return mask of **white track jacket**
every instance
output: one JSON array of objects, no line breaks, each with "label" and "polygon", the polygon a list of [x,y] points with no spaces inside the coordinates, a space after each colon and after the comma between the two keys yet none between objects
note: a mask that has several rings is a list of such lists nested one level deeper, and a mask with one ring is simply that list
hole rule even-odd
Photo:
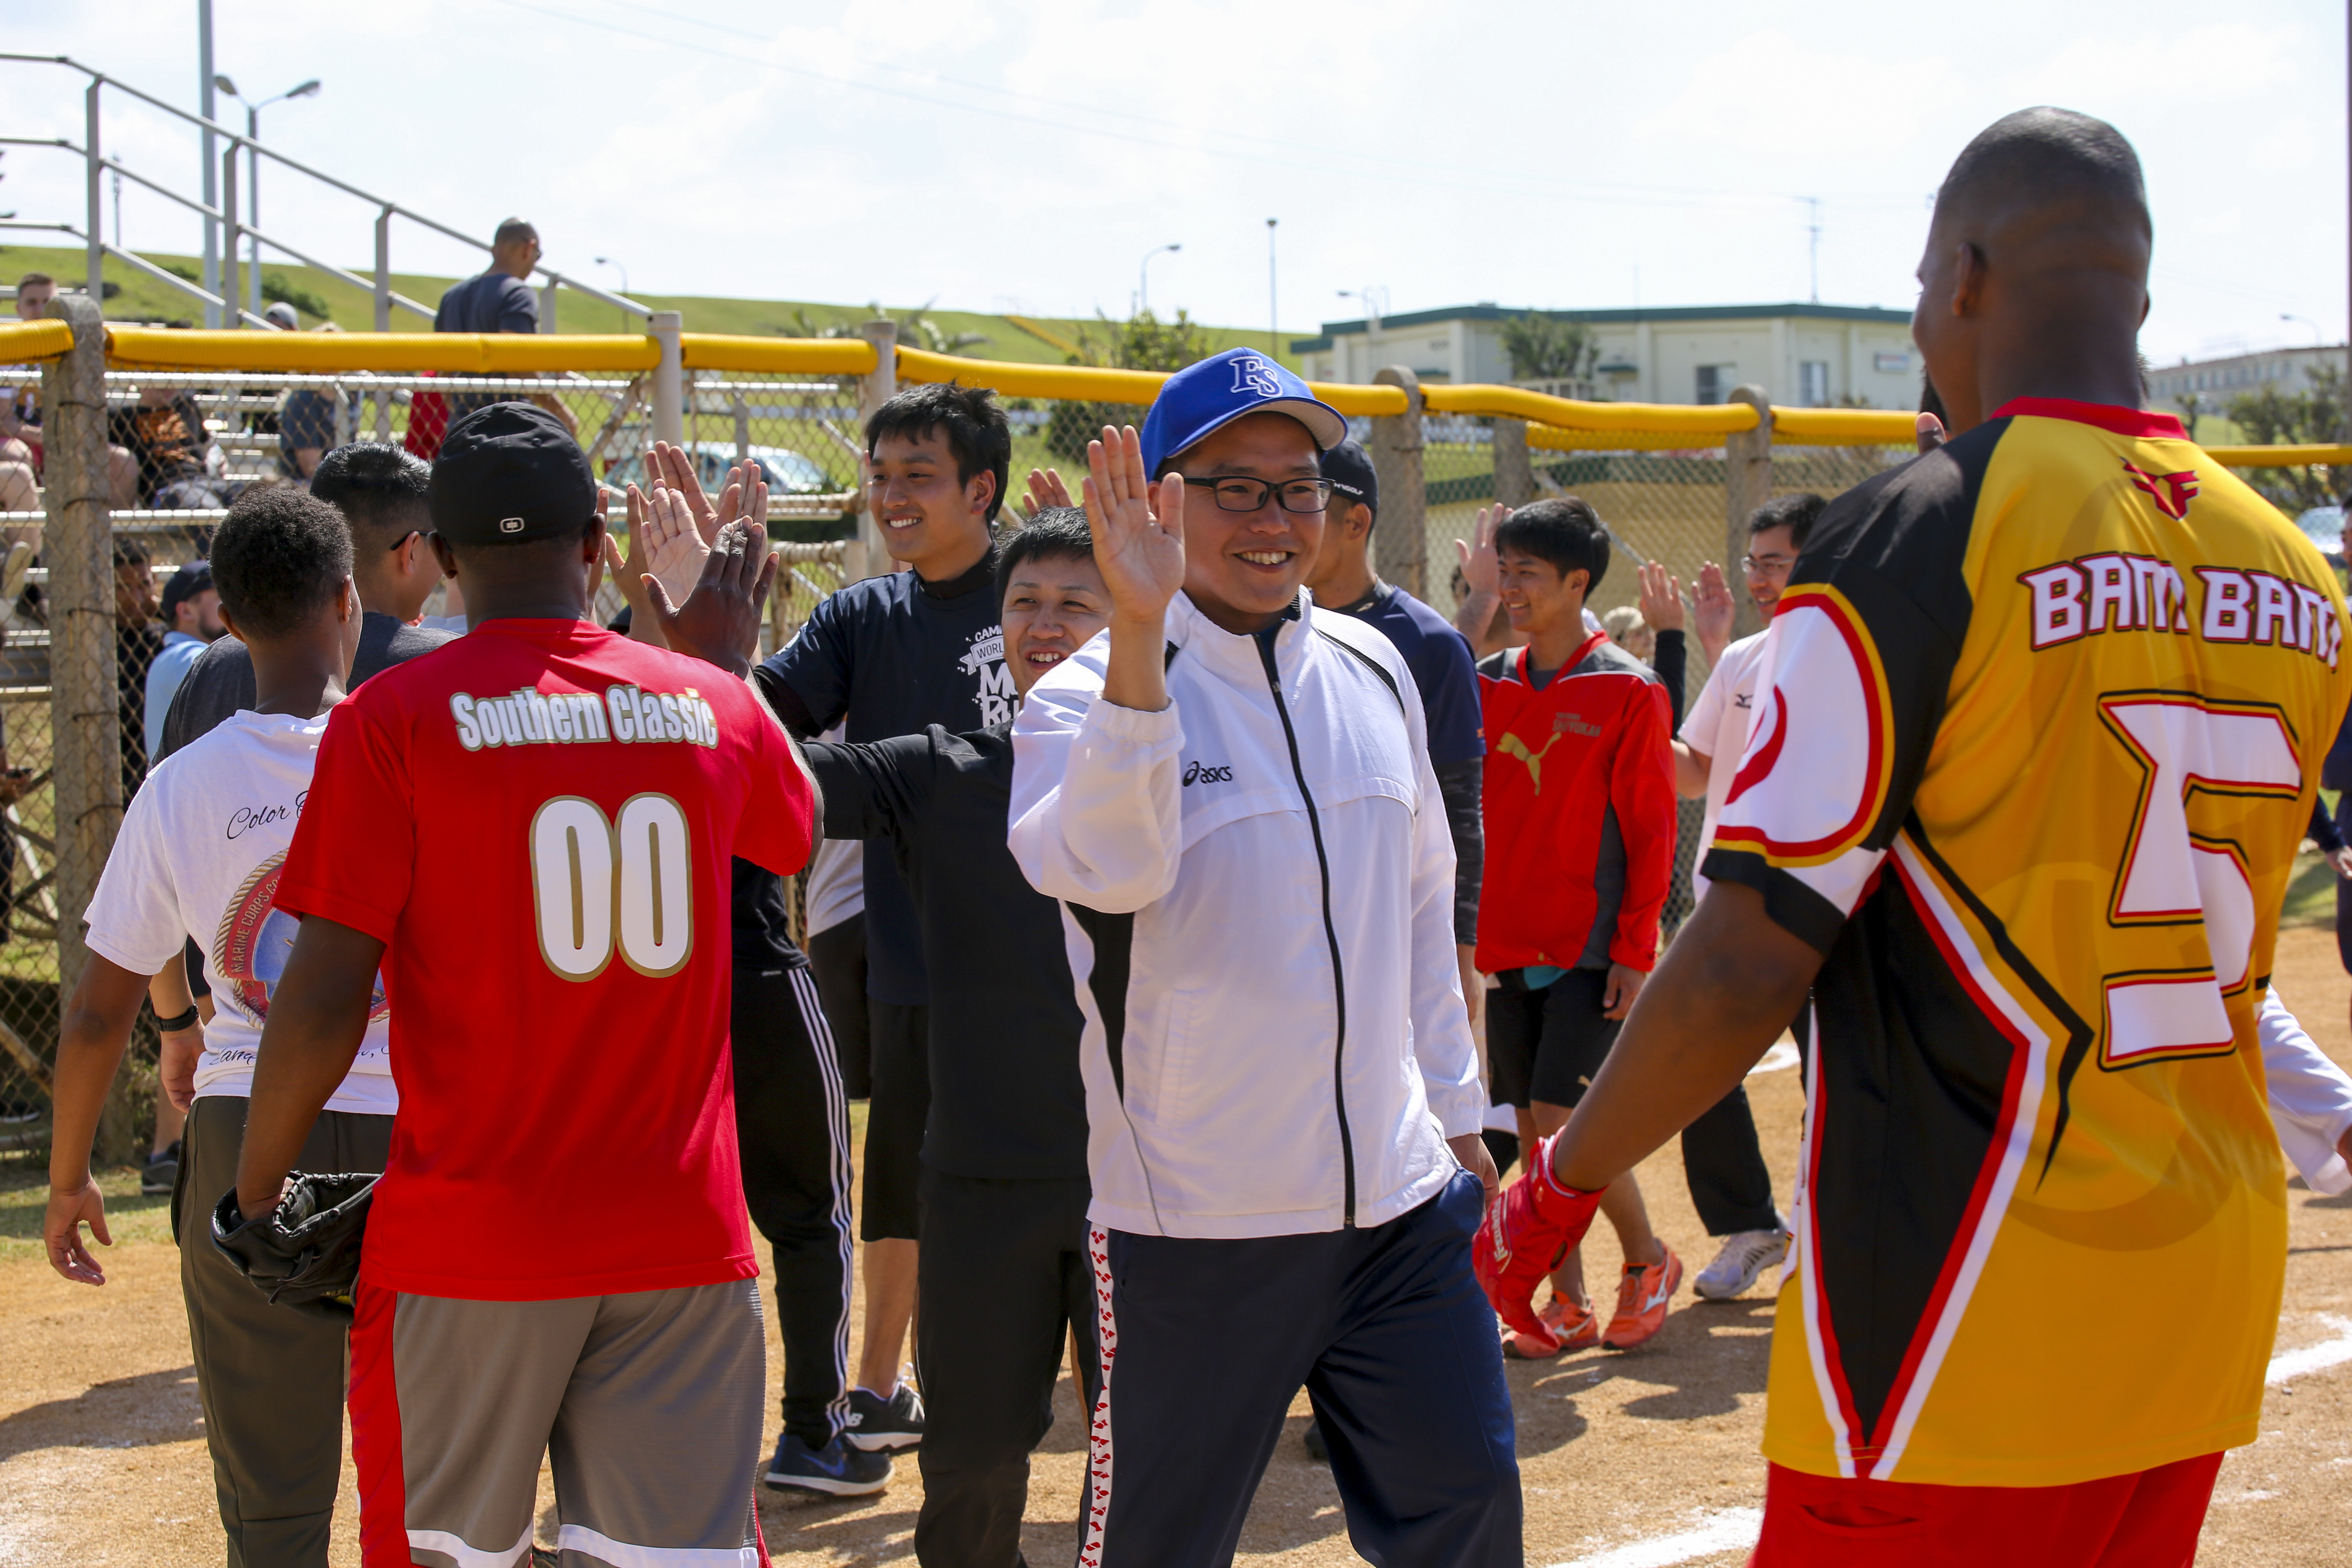
[{"label": "white track jacket", "polygon": [[1458,1167],[1444,1139],[1478,1131],[1486,1101],[1459,985],[1451,918],[1454,859],[1411,674],[1377,628],[1313,607],[1302,592],[1297,614],[1267,637],[1234,636],[1212,624],[1181,594],[1167,614],[1169,709],[1148,714],[1102,701],[1107,633],[1048,674],[1030,691],[1015,723],[1010,847],[1031,884],[1059,900],[1080,1010],[1095,1223],[1131,1233],[1217,1239],[1303,1234],[1386,1223],[1438,1194]]}]

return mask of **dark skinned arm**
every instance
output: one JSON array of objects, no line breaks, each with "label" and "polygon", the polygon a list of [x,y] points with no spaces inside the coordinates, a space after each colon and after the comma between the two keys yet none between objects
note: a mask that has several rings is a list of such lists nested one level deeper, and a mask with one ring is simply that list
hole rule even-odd
[{"label": "dark skinned arm", "polygon": [[119,1068],[149,980],[91,952],[64,1013],[54,1073],[50,1190],[44,1223],[44,1250],[53,1268],[66,1279],[90,1285],[103,1285],[105,1273],[85,1246],[80,1227],[86,1222],[99,1245],[111,1246],[101,1196],[90,1173],[90,1152],[108,1093]]},{"label": "dark skinned arm", "polygon": [[1554,1150],[1553,1173],[1563,1184],[1590,1193],[1606,1187],[1712,1107],[1737,1085],[1793,1019],[1824,956],[1769,918],[1760,894],[1742,885],[1717,880],[1666,950],[1595,1080],[1561,1132]]},{"label": "dark skinned arm", "polygon": [[385,944],[373,936],[318,916],[304,916],[278,985],[274,991],[258,1050],[237,1173],[237,1204],[240,1215],[250,1219],[275,1209],[285,1180],[325,1104],[350,1069],[364,1038],[376,975]]}]

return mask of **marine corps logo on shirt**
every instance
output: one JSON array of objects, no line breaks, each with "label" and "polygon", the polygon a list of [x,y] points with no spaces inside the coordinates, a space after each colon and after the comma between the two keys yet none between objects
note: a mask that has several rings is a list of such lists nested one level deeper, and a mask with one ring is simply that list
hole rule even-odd
[{"label": "marine corps logo on shirt", "polygon": [[[273,906],[286,856],[282,849],[262,861],[245,880],[226,906],[213,944],[212,963],[232,1004],[257,1027],[266,1021],[272,992],[282,976],[299,922]],[[371,1000],[370,1023],[388,1018],[388,1005],[379,973]]]}]

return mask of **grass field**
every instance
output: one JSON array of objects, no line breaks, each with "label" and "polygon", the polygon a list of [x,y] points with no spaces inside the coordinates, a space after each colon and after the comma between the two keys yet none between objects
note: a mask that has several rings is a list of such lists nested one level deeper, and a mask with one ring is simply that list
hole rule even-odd
[{"label": "grass field", "polygon": [[[37,1173],[16,1164],[0,1175],[0,1568],[21,1564],[216,1564],[222,1552],[166,1215],[161,1200],[114,1197],[115,1238],[102,1290],[68,1285],[48,1271],[37,1245],[43,1194]],[[1551,1363],[1511,1363],[1530,1564],[1598,1568],[1734,1568],[1744,1563],[1765,1469],[1757,1452],[1772,1320],[1768,1287],[1734,1304],[1695,1304],[1685,1291],[1662,1336],[1636,1353],[1582,1352]],[[2294,1189],[2286,1293],[2261,1439],[2225,1462],[2198,1563],[2231,1568],[2315,1568],[2345,1561],[2345,1520],[2352,1510],[2352,1197],[2321,1198]],[[919,1461],[905,1458],[890,1489],[873,1499],[810,1502],[762,1491],[760,1516],[771,1552],[792,1568],[853,1568],[912,1562],[911,1534],[921,1497]],[[1244,1531],[1244,1559],[1303,1568],[1353,1562],[1330,1474],[1299,1446],[1307,1411],[1296,1404]],[[1032,1563],[1071,1559],[1084,1463],[1081,1415],[1066,1375],[1056,1394],[1055,1424],[1035,1458],[1023,1545]],[[2276,967],[2280,989],[2336,1059],[2352,1064],[2347,984],[2328,931],[2302,925],[2284,934]],[[1761,1071],[1748,1086],[1783,1202],[1795,1157],[1802,1094],[1794,1071]],[[1695,1268],[1710,1256],[1671,1150],[1640,1172],[1659,1230]],[[358,1562],[348,1468],[332,1560],[338,1568]],[[1588,1271],[1605,1279],[1617,1263],[1606,1229],[1589,1247]],[[552,1541],[551,1489],[542,1477],[541,1539]],[[123,1171],[106,1178],[110,1194],[136,1192]],[[771,1395],[780,1393],[781,1366],[771,1352]]]},{"label": "grass field", "polygon": [[[856,323],[871,318],[866,301],[827,303],[666,295],[633,290],[630,297],[653,309],[678,309],[689,331],[768,336],[797,335],[796,310],[816,324]],[[1003,315],[937,308],[926,313],[945,333],[983,333],[985,341],[957,351],[973,358],[1060,364],[1065,355],[1054,340],[1073,341],[1089,322],[1065,319],[1031,319],[1045,334],[1041,337]],[[128,321],[203,320],[201,301],[110,258],[102,276],[122,290],[104,306],[109,319]],[[313,268],[264,258],[263,276],[282,273],[290,288],[317,296],[345,331],[373,330],[373,296]],[[79,284],[88,268],[82,249],[0,245],[0,280],[11,284],[25,271],[37,270]],[[632,317],[625,325],[622,310],[569,290],[558,291],[557,325],[562,331],[591,333],[644,330]],[[454,279],[394,272],[394,290],[430,307]],[[1206,327],[1213,348],[1268,347],[1265,329]],[[430,321],[395,306],[391,325],[394,331],[428,331]],[[198,258],[144,252],[157,266],[198,268]],[[599,270],[559,257],[550,261],[583,277]],[[1280,336],[1279,355],[1292,364],[1286,343],[1303,331],[1286,329]],[[923,300],[887,303],[893,315],[919,309]],[[609,276],[587,276],[587,281],[612,289]],[[349,267],[357,275],[369,277],[372,262]],[[317,316],[304,313],[303,326],[316,325]]]}]

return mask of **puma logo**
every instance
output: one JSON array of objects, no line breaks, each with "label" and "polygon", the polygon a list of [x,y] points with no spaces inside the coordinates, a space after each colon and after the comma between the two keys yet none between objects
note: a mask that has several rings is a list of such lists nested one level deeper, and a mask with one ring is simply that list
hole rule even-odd
[{"label": "puma logo", "polygon": [[1523,763],[1528,770],[1535,793],[1540,795],[1540,774],[1543,757],[1559,739],[1559,733],[1556,731],[1547,740],[1542,747],[1532,752],[1519,736],[1507,733],[1496,743],[1498,753],[1510,756]]}]

